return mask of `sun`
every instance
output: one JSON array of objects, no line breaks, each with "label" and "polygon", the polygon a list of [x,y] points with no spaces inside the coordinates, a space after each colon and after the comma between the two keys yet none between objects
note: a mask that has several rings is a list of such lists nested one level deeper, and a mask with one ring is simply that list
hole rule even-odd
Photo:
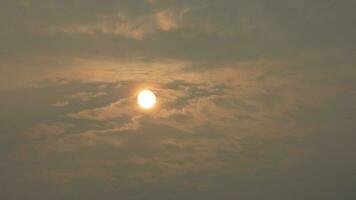
[{"label": "sun", "polygon": [[156,103],[156,97],[154,93],[150,90],[147,90],[147,89],[139,92],[137,99],[138,104],[144,109],[149,109],[153,107]]}]

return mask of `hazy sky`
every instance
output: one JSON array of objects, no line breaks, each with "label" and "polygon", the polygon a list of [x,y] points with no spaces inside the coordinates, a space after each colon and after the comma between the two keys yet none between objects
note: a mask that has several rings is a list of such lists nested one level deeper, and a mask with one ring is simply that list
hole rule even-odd
[{"label": "hazy sky", "polygon": [[[175,0],[0,0],[0,199],[15,200],[278,200],[354,200],[356,196],[356,0]],[[137,91],[147,86],[157,94],[158,104],[153,110],[144,112],[136,106]]]}]

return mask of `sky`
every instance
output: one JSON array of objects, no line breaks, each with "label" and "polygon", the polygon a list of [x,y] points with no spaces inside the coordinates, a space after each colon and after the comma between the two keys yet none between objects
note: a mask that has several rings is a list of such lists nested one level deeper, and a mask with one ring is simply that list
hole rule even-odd
[{"label": "sky", "polygon": [[[261,200],[348,200],[356,199],[356,25],[355,0],[269,0],[62,0],[0,0],[0,199],[17,200],[118,200]],[[157,105],[151,110],[145,111],[139,108],[136,101],[138,91],[149,88],[157,95]]]}]

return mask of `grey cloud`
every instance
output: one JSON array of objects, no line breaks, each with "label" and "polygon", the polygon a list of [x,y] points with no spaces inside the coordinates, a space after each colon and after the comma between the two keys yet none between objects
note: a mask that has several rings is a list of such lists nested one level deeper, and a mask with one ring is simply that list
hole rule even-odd
[{"label": "grey cloud", "polygon": [[[352,25],[354,16],[350,9],[355,5],[352,1],[335,2],[313,1],[315,2],[300,1],[292,3],[278,0],[270,2],[258,1],[233,1],[227,0],[222,2],[200,1],[159,1],[152,3],[141,1],[111,1],[99,6],[96,1],[83,2],[77,1],[65,2],[49,1],[21,3],[11,1],[4,1],[2,6],[4,20],[12,18],[12,26],[7,26],[7,22],[3,20],[2,25],[7,31],[2,33],[3,49],[3,55],[12,54],[34,52],[51,54],[60,53],[65,55],[72,54],[83,56],[111,55],[115,57],[132,56],[132,53],[150,57],[166,57],[200,61],[228,60],[233,61],[269,57],[282,57],[300,53],[306,50],[325,48],[342,48],[353,49],[355,42],[353,37],[355,30]],[[166,32],[168,26],[174,26],[175,22],[151,20],[158,13],[168,13],[178,20],[179,26],[171,31]],[[64,27],[62,33],[52,34],[45,31],[49,26]],[[125,34],[139,39],[145,32],[155,32],[141,41],[135,41],[125,38]],[[102,34],[106,32],[115,32],[115,26],[122,30],[118,37]],[[113,20],[123,12],[126,20]],[[135,23],[139,18],[146,19],[141,23]],[[167,15],[161,19],[174,20]],[[65,34],[71,31],[75,34]],[[15,11],[20,14],[14,16]],[[102,19],[104,25],[100,25]]]},{"label": "grey cloud", "polygon": [[[104,1],[18,1],[2,0],[0,4],[0,194],[1,199],[213,199],[354,199],[355,165],[355,104],[355,50],[354,1],[282,1],[242,0],[204,1],[188,0]],[[136,95],[139,90],[147,87],[154,91],[159,99],[155,110],[143,113],[137,106]]]}]

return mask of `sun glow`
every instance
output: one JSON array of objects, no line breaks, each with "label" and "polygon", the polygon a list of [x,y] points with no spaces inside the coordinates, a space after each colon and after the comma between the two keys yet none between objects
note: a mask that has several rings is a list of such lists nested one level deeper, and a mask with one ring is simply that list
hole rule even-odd
[{"label": "sun glow", "polygon": [[137,99],[138,104],[144,109],[149,109],[153,107],[156,103],[156,97],[154,93],[152,91],[148,90],[143,90],[139,92]]}]

